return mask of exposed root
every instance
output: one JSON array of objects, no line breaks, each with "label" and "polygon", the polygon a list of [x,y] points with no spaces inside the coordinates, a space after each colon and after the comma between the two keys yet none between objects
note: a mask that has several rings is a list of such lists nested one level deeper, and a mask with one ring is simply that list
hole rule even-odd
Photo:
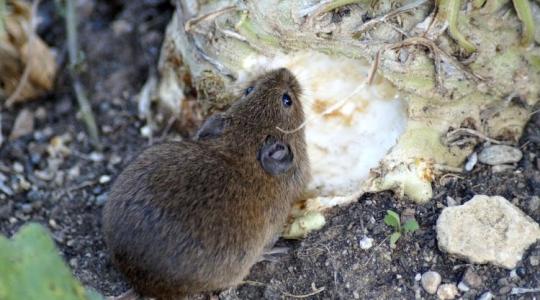
[{"label": "exposed root", "polygon": [[[379,24],[385,22],[389,19],[402,13],[404,13],[417,8],[427,2],[427,0],[417,0],[417,1],[403,5],[400,7],[391,11],[384,15],[372,19],[364,23],[356,30],[352,33],[354,37],[355,36],[362,33]],[[402,32],[402,34],[407,35]]]},{"label": "exposed root", "polygon": [[461,135],[466,134],[472,135],[481,139],[489,142],[493,144],[510,144],[512,143],[497,140],[490,138],[484,134],[476,130],[468,128],[459,128],[452,131],[448,132],[446,136],[446,140],[448,141],[449,145],[453,145],[459,138]]},{"label": "exposed root", "polygon": [[212,20],[218,17],[219,16],[229,12],[238,10],[238,6],[232,5],[234,6],[228,6],[218,10],[209,13],[198,17],[195,17],[189,20],[184,24],[184,28],[186,32],[191,32],[194,27],[195,26],[201,22],[206,21]]},{"label": "exposed root", "polygon": [[[34,0],[32,4],[30,18],[30,26],[28,34],[27,60],[23,73],[16,88],[6,101],[5,104],[7,107],[11,107],[15,102],[20,95],[22,91],[24,86],[28,83],[28,78],[30,74],[32,62],[31,57],[32,59],[33,54],[34,44],[36,39],[36,35],[35,30],[37,23],[37,9],[41,0]],[[6,2],[2,1],[3,2],[0,6],[4,6]],[[0,23],[3,24],[3,20],[0,18]]]},{"label": "exposed root", "polygon": [[438,5],[440,8],[440,13],[447,14],[442,17],[447,18],[449,25],[448,29],[451,37],[455,39],[458,44],[469,53],[475,52],[477,47],[467,40],[459,31],[457,26],[459,13],[461,4],[461,0],[441,0]]},{"label": "exposed root", "polygon": [[535,25],[530,6],[529,0],[513,0],[514,7],[517,13],[519,19],[521,20],[523,28],[522,29],[522,37],[521,44],[524,46],[528,46],[534,41],[535,31]]},{"label": "exposed root", "polygon": [[366,0],[323,0],[317,4],[303,9],[299,13],[301,17],[306,17],[309,19],[316,17],[322,14],[344,6],[352,4],[366,2]]}]

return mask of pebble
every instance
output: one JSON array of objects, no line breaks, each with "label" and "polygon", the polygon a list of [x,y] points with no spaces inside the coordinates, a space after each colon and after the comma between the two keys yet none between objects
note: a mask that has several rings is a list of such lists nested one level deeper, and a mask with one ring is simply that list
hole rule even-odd
[{"label": "pebble", "polygon": [[31,204],[24,204],[21,206],[21,210],[24,211],[22,212],[28,214],[32,212],[33,208]]},{"label": "pebble", "polygon": [[358,292],[356,291],[354,291],[353,294],[354,299],[360,299],[360,296]]},{"label": "pebble", "polygon": [[468,159],[464,167],[465,171],[470,172],[474,167],[477,164],[478,160],[478,156],[476,152],[473,152],[468,158]]},{"label": "pebble", "polygon": [[32,111],[28,109],[22,109],[17,116],[13,126],[13,129],[10,134],[9,139],[13,140],[31,133],[34,128],[34,115]]},{"label": "pebble", "polygon": [[437,290],[437,297],[442,300],[451,299],[455,299],[455,298],[459,293],[455,284],[451,283],[446,283],[448,284],[441,284]]},{"label": "pebble", "polygon": [[100,175],[99,182],[100,184],[104,184],[109,182],[111,181],[111,177],[108,175],[102,175],[101,177]]},{"label": "pebble", "polygon": [[70,266],[73,268],[77,267],[78,263],[78,260],[75,258],[71,258],[69,261]]},{"label": "pebble", "polygon": [[359,245],[360,243],[360,248],[365,250],[370,249],[373,245],[373,239],[368,237],[364,237],[360,240]]},{"label": "pebble", "polygon": [[502,295],[507,294],[512,290],[512,286],[504,286],[499,289],[499,294]]},{"label": "pebble", "polygon": [[463,276],[462,281],[463,282],[468,286],[475,289],[479,289],[482,285],[482,279],[472,268],[468,268],[465,272]]},{"label": "pebble", "polygon": [[0,206],[0,220],[3,219],[7,219],[10,217],[13,210],[13,204],[11,201],[6,204]]},{"label": "pebble", "polygon": [[150,126],[148,125],[144,126],[140,129],[140,134],[144,137],[150,137],[152,134],[152,130]]},{"label": "pebble", "polygon": [[416,280],[414,281],[420,281],[422,277],[423,276],[419,273],[416,274],[414,279]]},{"label": "pebble", "polygon": [[442,280],[441,275],[438,273],[434,271],[428,271],[423,274],[421,278],[421,284],[424,289],[427,293],[432,294],[438,293],[437,292],[437,290]]},{"label": "pebble", "polygon": [[24,168],[22,164],[19,162],[14,162],[13,165],[13,170],[17,173],[22,173],[24,172]]},{"label": "pebble", "polygon": [[459,203],[453,198],[449,196],[448,195],[446,199],[447,203],[448,208],[449,207],[459,205]]},{"label": "pebble", "polygon": [[523,155],[521,151],[517,148],[506,145],[492,145],[483,149],[478,156],[479,161],[485,164],[494,165],[506,164],[511,163],[515,163],[521,160]]},{"label": "pebble", "polygon": [[480,300],[489,300],[493,299],[493,294],[489,291],[488,291],[484,293],[477,299]]},{"label": "pebble", "polygon": [[532,254],[529,258],[529,262],[531,266],[535,267],[540,265],[540,256],[532,256]]},{"label": "pebble", "polygon": [[532,213],[538,211],[540,208],[540,197],[538,196],[533,196],[529,201],[528,207],[530,212]]},{"label": "pebble", "polygon": [[31,202],[34,202],[42,200],[43,196],[41,192],[38,190],[32,189],[34,190],[29,191],[26,195],[27,200]]},{"label": "pebble", "polygon": [[470,289],[470,287],[466,285],[462,280],[458,285],[459,286],[457,286],[460,291],[465,292],[469,291]]},{"label": "pebble", "polygon": [[492,167],[492,172],[495,173],[501,173],[507,171],[515,169],[513,165],[500,164],[502,165],[496,165]]},{"label": "pebble", "polygon": [[526,271],[525,267],[518,267],[516,270],[516,274],[520,277],[522,278],[526,276],[527,274],[527,269]]},{"label": "pebble", "polygon": [[90,160],[94,162],[100,162],[104,160],[104,155],[102,153],[96,152],[91,152],[89,156]]},{"label": "pebble", "polygon": [[108,194],[106,193],[104,193],[97,196],[95,201],[96,205],[101,206],[105,204],[108,198]]}]

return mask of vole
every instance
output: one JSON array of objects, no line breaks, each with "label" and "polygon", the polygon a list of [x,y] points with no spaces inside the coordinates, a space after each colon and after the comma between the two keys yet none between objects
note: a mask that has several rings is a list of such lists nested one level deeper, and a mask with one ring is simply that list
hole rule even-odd
[{"label": "vole", "polygon": [[288,70],[283,68],[265,73],[253,80],[243,95],[224,112],[210,117],[200,128],[193,140],[158,144],[145,150],[133,160],[115,180],[104,208],[103,223],[104,236],[114,264],[125,276],[139,295],[161,299],[180,299],[191,294],[222,290],[236,285],[241,282],[269,245],[279,234],[286,220],[293,201],[299,197],[309,178],[310,170],[306,150],[304,129],[289,134],[280,129],[295,129],[305,120],[300,98],[301,89],[296,77]]}]

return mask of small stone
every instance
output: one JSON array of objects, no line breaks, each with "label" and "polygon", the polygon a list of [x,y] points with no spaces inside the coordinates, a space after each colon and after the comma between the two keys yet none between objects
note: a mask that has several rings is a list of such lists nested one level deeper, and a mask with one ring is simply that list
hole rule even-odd
[{"label": "small stone", "polygon": [[360,240],[359,245],[360,243],[360,248],[365,250],[370,249],[373,245],[373,239],[368,237],[364,237]]},{"label": "small stone", "polygon": [[28,214],[32,212],[33,208],[31,204],[24,204],[21,206],[21,210],[24,211],[22,212]]},{"label": "small stone", "polygon": [[104,160],[104,155],[102,153],[96,152],[91,152],[89,156],[90,160],[94,162],[100,162]]},{"label": "small stone", "polygon": [[454,207],[448,207],[444,209],[438,218],[436,228],[438,245],[441,250],[454,255],[468,259],[470,262],[479,264],[490,263],[510,269],[514,269],[526,249],[540,238],[540,226],[533,220],[503,197],[497,196],[490,197],[483,195],[476,195],[473,199],[462,205]]},{"label": "small stone", "polygon": [[457,286],[460,291],[465,292],[466,292],[470,290],[469,286],[468,286],[462,281],[457,285],[459,286]]},{"label": "small stone", "polygon": [[485,164],[494,165],[513,163],[519,162],[523,156],[521,151],[517,148],[506,145],[492,145],[483,149],[480,153],[478,157],[479,161]]},{"label": "small stone", "polygon": [[100,184],[104,184],[109,182],[111,181],[111,177],[108,175],[102,175],[101,177],[100,175],[99,182]]},{"label": "small stone", "polygon": [[18,138],[26,135],[32,133],[34,126],[34,116],[33,112],[28,109],[24,109],[19,112],[14,123],[12,132],[10,134],[9,139],[14,140]]},{"label": "small stone", "polygon": [[493,299],[493,294],[489,291],[488,291],[484,293],[477,299],[480,300],[489,300]]},{"label": "small stone", "polygon": [[13,165],[13,170],[17,173],[22,173],[24,172],[24,168],[22,164],[19,162],[14,162]]},{"label": "small stone", "polygon": [[356,291],[354,291],[353,294],[354,299],[360,299],[360,296],[358,292]]},{"label": "small stone", "polygon": [[535,267],[540,265],[540,256],[532,256],[532,254],[529,258],[529,262],[531,266]]},{"label": "small stone", "polygon": [[41,121],[45,121],[47,117],[47,111],[43,106],[42,108],[41,106],[36,109],[35,114],[36,119],[37,119]]},{"label": "small stone", "polygon": [[478,160],[478,156],[476,152],[473,152],[468,158],[466,163],[464,167],[465,171],[470,172],[474,167],[477,164]]},{"label": "small stone", "polygon": [[142,135],[144,137],[150,137],[152,134],[152,130],[150,126],[148,125],[144,126],[140,129],[141,136]]},{"label": "small stone", "polygon": [[31,202],[34,202],[42,200],[43,196],[42,193],[38,190],[32,190],[28,192],[26,196],[27,200]]},{"label": "small stone", "polygon": [[416,280],[414,281],[420,281],[422,277],[422,274],[418,273],[416,274],[414,279]]},{"label": "small stone", "polygon": [[97,196],[95,201],[96,205],[101,206],[105,204],[108,198],[108,194],[107,193],[103,193],[103,194]]},{"label": "small stone", "polygon": [[77,267],[78,263],[78,260],[75,258],[71,258],[69,261],[70,266],[73,268]]},{"label": "small stone", "polygon": [[429,271],[425,273],[424,273],[421,278],[421,284],[425,291],[430,294],[435,294],[442,280],[441,275],[438,273],[434,271]]},{"label": "small stone", "polygon": [[455,284],[451,283],[446,283],[448,284],[441,284],[437,290],[437,297],[442,300],[449,299],[449,300],[454,299],[459,293]]},{"label": "small stone", "polygon": [[13,210],[13,204],[11,201],[6,204],[0,206],[0,220],[4,219],[8,219],[11,215]]},{"label": "small stone", "polygon": [[528,207],[529,211],[532,213],[536,212],[540,210],[540,197],[538,196],[534,196],[529,200]]},{"label": "small stone", "polygon": [[122,159],[119,155],[113,154],[110,159],[110,161],[111,165],[115,165],[119,164],[122,160]]},{"label": "small stone", "polygon": [[468,268],[465,272],[463,276],[462,281],[463,282],[468,286],[475,289],[478,289],[482,287],[482,279],[472,268]]},{"label": "small stone", "polygon": [[499,289],[499,294],[501,295],[508,294],[512,289],[512,287],[510,286],[504,286]]}]

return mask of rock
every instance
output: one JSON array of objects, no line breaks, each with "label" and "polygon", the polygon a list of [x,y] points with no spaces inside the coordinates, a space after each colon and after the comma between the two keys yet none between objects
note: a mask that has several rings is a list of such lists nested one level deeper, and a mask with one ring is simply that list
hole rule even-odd
[{"label": "rock", "polygon": [[440,284],[442,279],[440,274],[434,271],[429,271],[425,273],[424,273],[421,278],[421,284],[425,291],[430,294],[435,294]]},{"label": "rock", "polygon": [[476,152],[473,152],[468,158],[466,163],[464,167],[465,171],[470,172],[474,167],[478,161],[478,156]]},{"label": "rock", "polygon": [[468,286],[472,288],[477,289],[481,288],[483,284],[482,279],[472,268],[468,268],[465,272],[463,276],[462,281],[463,282]]},{"label": "rock", "polygon": [[507,171],[513,170],[514,168],[514,166],[512,165],[502,164],[500,165],[496,165],[492,167],[492,172],[495,173],[501,173]]},{"label": "rock", "polygon": [[441,284],[437,290],[437,296],[438,298],[443,300],[448,299],[454,299],[459,293],[457,288],[455,284],[451,283],[447,283],[449,284]]},{"label": "rock", "polygon": [[522,152],[518,149],[507,145],[494,145],[486,147],[482,150],[478,156],[479,161],[485,164],[494,165],[506,164],[511,163],[515,163],[521,160],[522,156]]},{"label": "rock", "polygon": [[527,274],[527,269],[526,271],[525,267],[518,267],[516,270],[517,277],[518,275],[520,278],[524,278]]},{"label": "rock", "polygon": [[489,300],[493,299],[493,294],[489,291],[488,291],[484,293],[477,299],[480,300]]},{"label": "rock", "polygon": [[34,116],[32,112],[28,109],[22,109],[17,116],[13,126],[13,129],[10,134],[9,139],[14,140],[25,135],[32,133],[34,126]]},{"label": "rock", "polygon": [[477,195],[468,202],[459,206],[445,208],[439,217],[436,226],[438,245],[441,250],[450,254],[465,258],[471,262],[480,264],[489,263],[511,269],[515,268],[517,263],[521,259],[524,252],[529,246],[540,238],[540,226],[533,220],[504,198],[499,196],[490,197],[483,195]]},{"label": "rock", "polygon": [[359,245],[360,243],[360,248],[365,250],[370,249],[373,245],[373,239],[368,237],[364,237],[360,240]]}]

